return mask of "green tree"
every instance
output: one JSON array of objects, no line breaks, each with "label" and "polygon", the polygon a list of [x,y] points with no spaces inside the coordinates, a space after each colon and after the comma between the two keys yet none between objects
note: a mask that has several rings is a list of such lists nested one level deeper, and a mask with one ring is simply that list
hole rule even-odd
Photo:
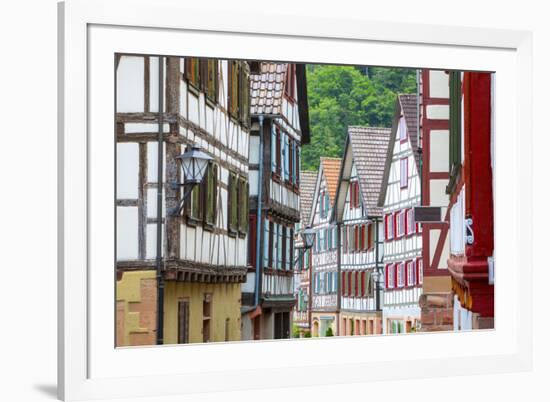
[{"label": "green tree", "polygon": [[307,65],[307,72],[309,112],[310,116],[311,142],[303,147],[302,154],[302,169],[309,170],[317,170],[320,156],[341,157],[348,126],[353,125],[363,125],[377,127],[390,127],[394,109],[395,97],[397,93],[416,93],[416,82],[415,71],[408,69],[373,67],[365,69],[348,66],[322,65]]},{"label": "green tree", "polygon": [[333,332],[332,327],[328,327],[325,333],[326,338],[327,337],[331,337],[334,336]]}]

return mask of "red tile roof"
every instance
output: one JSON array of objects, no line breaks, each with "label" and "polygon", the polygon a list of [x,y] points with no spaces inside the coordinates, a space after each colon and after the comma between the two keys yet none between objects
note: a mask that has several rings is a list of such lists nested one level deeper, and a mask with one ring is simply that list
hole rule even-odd
[{"label": "red tile roof", "polygon": [[327,183],[327,187],[331,203],[333,204],[336,194],[339,176],[341,163],[341,158],[320,157],[320,160],[324,175]]}]

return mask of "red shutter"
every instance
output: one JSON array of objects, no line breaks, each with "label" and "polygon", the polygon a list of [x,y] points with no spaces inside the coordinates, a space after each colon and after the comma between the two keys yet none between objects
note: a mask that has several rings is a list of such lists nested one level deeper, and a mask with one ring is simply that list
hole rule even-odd
[{"label": "red shutter", "polygon": [[404,223],[404,233],[406,236],[409,232],[408,229],[409,224],[408,220],[409,216],[409,209],[406,209],[404,212],[405,216]]},{"label": "red shutter", "polygon": [[394,214],[393,212],[393,234],[394,239],[398,239],[398,228],[397,230],[398,218],[399,212],[395,212]]},{"label": "red shutter", "polygon": [[355,296],[359,296],[359,273],[357,270],[355,273]]},{"label": "red shutter", "polygon": [[393,265],[394,275],[394,288],[397,288],[398,286],[398,275],[399,265],[400,264],[396,263]]},{"label": "red shutter", "polygon": [[408,261],[406,262],[405,263],[404,280],[404,286],[407,287],[409,285],[408,280],[408,271],[410,267],[410,262]]},{"label": "red shutter", "polygon": [[390,264],[386,264],[385,269],[385,288],[388,289],[389,287],[389,272]]},{"label": "red shutter", "polygon": [[352,290],[352,273],[350,270],[348,273],[348,295],[351,296],[353,295]]},{"label": "red shutter", "polygon": [[371,249],[373,245],[372,233],[373,229],[373,225],[371,224],[370,223],[367,227],[368,241],[368,249]]}]

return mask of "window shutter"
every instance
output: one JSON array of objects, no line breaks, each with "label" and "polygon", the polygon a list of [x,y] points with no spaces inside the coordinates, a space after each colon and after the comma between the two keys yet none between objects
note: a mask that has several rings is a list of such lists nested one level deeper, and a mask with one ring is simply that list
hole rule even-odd
[{"label": "window shutter", "polygon": [[409,284],[408,276],[409,266],[410,262],[408,260],[405,264],[405,270],[404,268],[405,274],[403,279],[404,283],[404,285],[406,288]]},{"label": "window shutter", "polygon": [[417,271],[417,283],[419,284],[423,284],[423,262],[422,257],[421,257],[417,259],[416,267]]},{"label": "window shutter", "polygon": [[398,232],[399,234],[397,226],[398,222],[398,218],[399,212],[395,212],[394,214],[393,212],[392,221],[394,234],[394,238],[397,239],[398,239],[399,235],[398,236]]}]

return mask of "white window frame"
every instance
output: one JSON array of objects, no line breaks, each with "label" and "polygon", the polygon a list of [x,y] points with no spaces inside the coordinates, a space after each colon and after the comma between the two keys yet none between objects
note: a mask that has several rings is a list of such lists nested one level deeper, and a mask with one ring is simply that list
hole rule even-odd
[{"label": "white window frame", "polygon": [[405,211],[403,210],[396,213],[398,218],[396,219],[397,223],[397,237],[401,237],[405,235]]},{"label": "white window frame", "polygon": [[408,173],[409,157],[405,157],[400,159],[400,188],[403,189],[408,187]]},{"label": "white window frame", "polygon": [[394,289],[395,287],[395,266],[394,262],[386,265],[387,275],[387,288],[390,289]]},{"label": "white window frame", "polygon": [[397,278],[397,287],[400,288],[404,287],[405,285],[405,264],[402,262],[398,263],[397,266],[396,272]]}]

